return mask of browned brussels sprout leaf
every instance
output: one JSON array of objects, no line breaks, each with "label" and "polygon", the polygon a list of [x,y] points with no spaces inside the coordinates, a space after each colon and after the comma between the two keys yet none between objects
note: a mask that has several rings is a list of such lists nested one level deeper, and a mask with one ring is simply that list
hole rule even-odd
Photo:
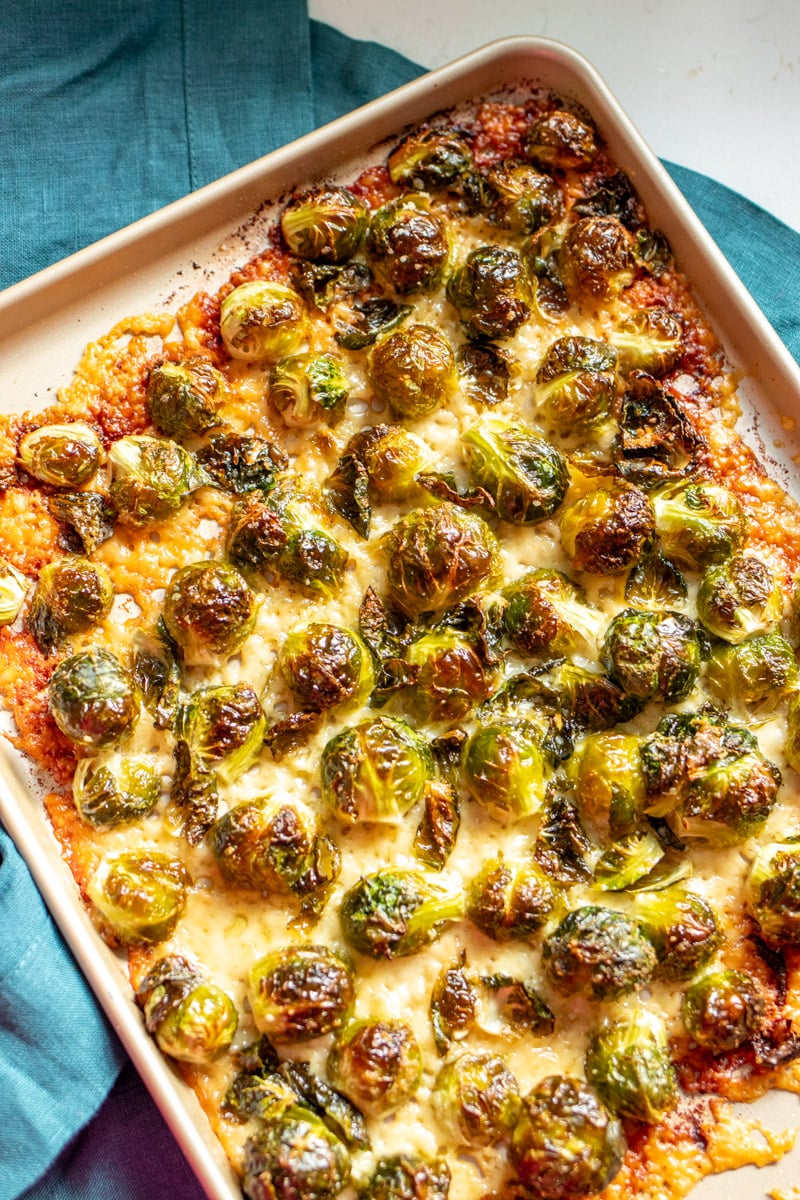
[{"label": "browned brussels sprout leaf", "polygon": [[387,333],[401,324],[413,311],[413,305],[402,305],[382,296],[363,299],[358,299],[350,303],[339,302],[333,314],[334,336],[337,343],[346,349],[359,350],[373,344],[380,335]]},{"label": "browned brussels sprout leaf", "polygon": [[598,180],[594,191],[577,201],[572,207],[571,212],[581,217],[602,216],[616,216],[627,229],[635,232],[642,224],[644,215],[642,207],[627,175],[620,171],[612,175]]},{"label": "browned brussels sprout leaf", "polygon": [[510,353],[490,343],[463,343],[456,352],[456,363],[462,383],[462,389],[469,399],[490,407],[499,404],[507,398],[512,365],[514,360]]},{"label": "browned brussels sprout leaf", "polygon": [[434,1039],[438,1054],[444,1058],[452,1042],[461,1040],[467,1036],[475,1021],[477,1013],[478,997],[474,986],[470,981],[465,971],[466,957],[463,951],[459,961],[441,971],[438,976],[431,995],[430,1013]]},{"label": "browned brussels sprout leaf", "polygon": [[513,1031],[518,1033],[529,1032],[535,1035],[551,1034],[555,1026],[555,1017],[551,1010],[532,986],[503,973],[495,973],[490,975],[480,977],[480,985],[490,994],[499,1020]]},{"label": "browned brussels sprout leaf", "polygon": [[467,736],[463,730],[456,728],[431,741],[430,746],[436,768],[440,777],[454,785],[458,780],[463,749]]},{"label": "browned brussels sprout leaf", "polygon": [[175,766],[170,798],[170,809],[183,837],[192,845],[198,845],[216,820],[218,805],[218,791],[214,772],[200,769],[193,763],[187,741],[178,738],[174,751]]},{"label": "browned brussels sprout leaf", "polygon": [[452,784],[443,780],[432,780],[427,786],[424,799],[424,811],[415,835],[413,846],[415,856],[428,867],[435,870],[443,870],[454,847],[460,825],[460,817],[458,792]]},{"label": "browned brussels sprout leaf", "polygon": [[336,299],[364,291],[373,284],[373,276],[366,264],[355,262],[339,265],[327,263],[313,263],[306,260],[296,260],[291,263],[289,270],[290,282],[307,303],[322,311],[326,311]]},{"label": "browned brussels sprout leaf", "polygon": [[320,722],[320,714],[315,712],[298,711],[269,725],[264,735],[264,744],[270,751],[274,761],[280,761],[285,755],[306,744],[307,740],[318,729]]},{"label": "browned brussels sprout leaf", "polygon": [[337,845],[328,835],[323,834],[315,839],[313,850],[313,859],[308,869],[294,884],[292,891],[302,899],[299,917],[291,923],[293,927],[298,926],[304,927],[315,922],[321,915],[327,903],[331,890],[339,875],[341,858]]},{"label": "browned brussels sprout leaf", "polygon": [[197,462],[209,477],[213,485],[236,495],[242,495],[256,491],[266,493],[274,487],[276,474],[287,466],[288,460],[281,449],[267,438],[246,436],[230,432],[224,432],[211,436],[207,444],[198,451]]},{"label": "browned brussels sprout leaf", "polygon": [[407,618],[395,608],[386,606],[373,587],[369,586],[364,594],[359,611],[359,632],[378,664],[388,660],[401,659],[410,639]]},{"label": "browned brussels sprout leaf", "polygon": [[48,498],[49,513],[67,527],[63,539],[65,550],[80,550],[88,556],[100,545],[113,535],[116,516],[116,511],[101,493],[86,491],[82,492],[62,492]]},{"label": "browned brussels sprout leaf", "polygon": [[369,536],[371,519],[371,506],[368,493],[369,477],[367,469],[363,462],[355,453],[345,453],[339,460],[336,467],[326,480],[324,486],[325,495],[335,511],[348,521],[357,533],[366,540]]},{"label": "browned brussels sprout leaf", "polygon": [[634,246],[634,252],[637,263],[651,274],[657,278],[673,265],[673,257],[667,238],[662,232],[643,227],[636,231],[636,236]]},{"label": "browned brussels sprout leaf", "polygon": [[631,371],[627,390],[622,399],[619,421],[620,431],[614,446],[614,457],[621,473],[626,479],[648,490],[668,481],[681,478],[691,472],[705,446],[703,438],[693,427],[670,394],[651,376],[642,371]]},{"label": "browned brussels sprout leaf", "polygon": [[159,729],[173,729],[178,711],[180,687],[180,669],[174,644],[168,634],[162,621],[159,617],[155,633],[149,634],[142,630],[134,631],[132,642],[133,650],[131,674],[149,712],[153,715],[155,727]]},{"label": "browned brussels sprout leaf", "polygon": [[333,1133],[351,1149],[367,1150],[371,1147],[364,1119],[359,1110],[343,1095],[313,1073],[307,1062],[288,1059],[280,1064],[279,1073],[295,1091],[301,1103],[320,1116]]},{"label": "browned brussels sprout leaf", "polygon": [[438,499],[448,501],[462,508],[468,509],[480,506],[490,509],[494,508],[494,501],[490,494],[482,487],[470,488],[463,492],[459,492],[457,482],[453,473],[428,471],[415,474],[415,481],[426,491]]},{"label": "browned brussels sprout leaf", "polygon": [[584,858],[591,846],[582,828],[577,808],[565,793],[553,790],[549,796],[534,850],[534,858],[548,875],[556,882],[567,886],[574,883],[591,881],[592,873]]},{"label": "browned brussels sprout leaf", "polygon": [[297,1091],[279,1073],[281,1061],[274,1047],[267,1036],[263,1035],[258,1041],[246,1047],[235,1056],[235,1062],[238,1069],[222,1102],[222,1111],[227,1116],[243,1122],[253,1117],[269,1120],[279,1116],[298,1101]]}]

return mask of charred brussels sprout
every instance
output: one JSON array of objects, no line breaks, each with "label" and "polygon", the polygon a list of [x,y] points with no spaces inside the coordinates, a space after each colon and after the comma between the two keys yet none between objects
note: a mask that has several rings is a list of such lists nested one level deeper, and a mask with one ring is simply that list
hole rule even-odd
[{"label": "charred brussels sprout", "polygon": [[27,582],[22,574],[11,564],[0,558],[0,627],[12,624],[16,619],[23,605],[27,590]]},{"label": "charred brussels sprout", "polygon": [[368,1181],[358,1192],[358,1200],[447,1200],[451,1181],[450,1171],[444,1159],[437,1159],[430,1162],[412,1154],[400,1154],[379,1160],[374,1172]]},{"label": "charred brussels sprout", "polygon": [[621,483],[591,490],[563,510],[561,517],[561,543],[575,569],[594,574],[619,574],[636,565],[652,547],[655,535],[655,520],[652,506],[646,492],[628,484]]},{"label": "charred brussels sprout", "polygon": [[452,128],[422,128],[407,136],[390,155],[387,164],[392,182],[420,191],[435,191],[447,187],[457,181],[470,165],[472,158],[468,143]]},{"label": "charred brussels sprout", "polygon": [[281,948],[270,953],[251,967],[247,977],[248,993],[256,1027],[275,1043],[304,1042],[341,1029],[346,1023],[352,1009],[355,991],[355,979],[352,967],[339,955],[321,945],[300,945]]},{"label": "charred brussels sprout", "polygon": [[676,1104],[678,1093],[677,1076],[669,1056],[666,1030],[662,1022],[645,1011],[633,1011],[624,1020],[607,1024],[592,1037],[586,1053],[585,1066],[587,1079],[610,1110],[616,1115],[655,1124]]},{"label": "charred brussels sprout", "polygon": [[367,227],[369,216],[368,210],[361,200],[345,187],[330,185],[321,185],[294,195],[281,213],[280,223],[283,236],[290,250],[299,257],[310,261],[339,264],[351,258],[359,248]]},{"label": "charred brussels sprout", "polygon": [[319,528],[295,529],[289,533],[276,564],[277,572],[289,582],[312,594],[331,596],[341,587],[349,558],[347,551],[334,537]]},{"label": "charred brussels sprout", "polygon": [[154,425],[161,433],[178,438],[200,433],[221,424],[220,410],[228,398],[228,390],[225,378],[206,358],[197,355],[180,362],[164,362],[151,369],[147,388],[147,401],[150,417]]},{"label": "charred brussels sprout", "polygon": [[693,782],[681,808],[670,814],[669,824],[680,839],[697,839],[717,845],[735,844],[755,834],[762,828],[774,805],[781,780],[779,769],[763,757],[755,743],[750,751],[743,747],[740,753],[708,764]]},{"label": "charred brussels sprout", "polygon": [[467,890],[466,916],[485,935],[498,942],[527,938],[544,924],[556,905],[556,897],[551,881],[534,861],[509,865],[500,858],[485,864],[477,876],[470,883]]},{"label": "charred brussels sprout", "polygon": [[294,290],[278,282],[259,280],[252,280],[238,286],[224,298],[220,312],[220,331],[225,348],[233,358],[248,361],[274,361],[294,353],[299,349],[307,334],[307,319],[303,301]]},{"label": "charred brussels sprout", "polygon": [[349,395],[349,387],[339,359],[333,355],[307,353],[283,358],[272,367],[269,382],[269,400],[288,427],[309,427],[321,420],[333,420],[342,414]]},{"label": "charred brussels sprout", "polygon": [[517,252],[509,248],[491,244],[479,247],[470,252],[463,264],[454,271],[447,283],[447,296],[457,311],[469,339],[509,339],[530,316],[532,296],[530,283],[523,263]]},{"label": "charred brussels sprout", "polygon": [[64,660],[56,667],[49,684],[49,707],[57,726],[70,740],[83,749],[98,749],[114,745],[133,727],[138,715],[138,708],[131,679],[119,660],[109,651],[96,647],[78,653]]},{"label": "charred brussels sprout", "polygon": [[562,278],[571,296],[595,301],[615,296],[633,282],[635,263],[630,235],[618,219],[611,216],[584,217],[569,227],[558,256]]},{"label": "charred brussels sprout", "polygon": [[671,611],[657,612],[626,609],[613,619],[607,631],[602,653],[603,664],[611,679],[627,693],[644,701],[657,700],[671,702],[685,698],[694,686],[706,652],[705,644],[695,623],[685,615]]},{"label": "charred brussels sprout", "polygon": [[514,1130],[509,1150],[509,1156],[517,1178],[530,1195],[535,1195],[538,1200],[584,1200],[602,1191],[618,1173],[626,1147],[619,1121],[608,1112],[593,1089],[581,1080],[554,1074],[545,1078],[523,1099],[521,1113]]},{"label": "charred brussels sprout", "polygon": [[367,253],[376,274],[402,296],[435,289],[442,281],[449,255],[449,241],[445,220],[431,211],[427,200],[414,195],[406,195],[383,206],[373,214],[366,242]]},{"label": "charred brussels sprout", "polygon": [[800,843],[790,841],[785,843],[771,843],[759,848],[751,865],[745,887],[746,909],[757,922],[765,940],[772,945],[800,945]]},{"label": "charred brussels sprout", "polygon": [[736,645],[726,644],[718,645],[710,656],[706,673],[706,683],[713,695],[722,702],[740,707],[773,707],[790,691],[796,687],[798,674],[794,649],[779,633],[765,633],[752,636]]},{"label": "charred brussels sprout", "polygon": [[591,837],[600,845],[606,846],[634,832],[640,822],[647,801],[645,779],[640,760],[639,739],[632,735],[610,731],[591,734],[586,738],[574,768],[575,792],[582,824]]},{"label": "charred brussels sprout", "polygon": [[553,445],[524,424],[507,422],[496,418],[484,418],[463,433],[462,441],[466,448],[470,474],[473,483],[487,491],[494,501],[496,513],[500,518],[515,524],[532,524],[551,517],[563,500],[569,485],[569,474],[566,462]]},{"label": "charred brussels sprout", "polygon": [[350,1158],[346,1147],[327,1127],[321,1119],[305,1107],[300,1105],[290,1108],[280,1116],[268,1122],[244,1143],[244,1193],[251,1200],[289,1200],[294,1197],[312,1200],[335,1200],[350,1181]]},{"label": "charred brussels sprout", "polygon": [[203,481],[198,477],[194,456],[175,442],[142,435],[131,435],[119,439],[110,447],[109,458],[112,468],[112,478],[109,495],[121,523],[137,528],[165,519],[177,511],[190,494]]},{"label": "charred brussels sprout", "polygon": [[79,760],[73,779],[72,789],[75,805],[83,820],[92,826],[100,828],[116,826],[137,820],[146,815],[155,807],[161,792],[160,773],[152,761],[147,755],[124,755],[114,753],[97,758],[83,758]]},{"label": "charred brussels sprout", "polygon": [[427,742],[403,721],[385,716],[376,716],[358,725],[346,728],[332,738],[323,749],[321,764],[323,797],[341,820],[351,825],[362,821],[398,824],[414,804],[421,799],[433,770],[433,761]]},{"label": "charred brussels sprout", "polygon": [[345,941],[355,950],[374,959],[389,959],[411,955],[438,938],[444,921],[459,918],[463,912],[463,897],[447,890],[414,871],[384,870],[362,877],[343,897],[340,910],[340,922]]},{"label": "charred brussels sprout", "polygon": [[766,1008],[764,998],[754,978],[745,971],[718,968],[707,970],[694,981],[685,992],[682,1000],[681,1013],[685,1027],[691,1038],[701,1046],[716,1054],[735,1049],[751,1038],[760,1028]]},{"label": "charred brussels sprout", "polygon": [[198,451],[197,462],[209,480],[211,485],[237,496],[259,493],[266,494],[275,486],[276,474],[287,466],[288,460],[282,450],[273,442],[266,438],[236,434],[229,431],[211,435],[206,445]]},{"label": "charred brussels sprout", "polygon": [[71,423],[63,425],[45,425],[32,430],[21,438],[17,451],[18,461],[27,473],[42,482],[58,487],[78,487],[86,482],[95,474],[103,459],[103,447],[95,430],[83,423]]},{"label": "charred brussels sprout", "polygon": [[[649,491],[673,481],[682,481],[692,474],[707,451],[707,444],[670,391],[661,386],[654,377],[641,370],[630,370],[617,412],[618,432],[612,447],[612,454],[618,470],[629,481]],[[687,485],[679,482],[674,486],[681,488]]]},{"label": "charred brussels sprout", "polygon": [[[297,802],[267,797],[238,804],[216,822],[209,833],[209,844],[224,877],[234,885],[287,894],[307,895],[324,888],[332,882],[338,872],[338,856],[319,830],[318,822],[310,810]],[[328,858],[327,871],[322,871],[322,857]]]},{"label": "charred brussels sprout", "polygon": [[397,1109],[414,1095],[422,1079],[422,1054],[411,1028],[402,1020],[354,1020],[338,1034],[327,1058],[327,1072],[331,1082],[353,1101],[361,1110],[371,1115],[382,1115]]},{"label": "charred brussels sprout", "polygon": [[676,884],[658,891],[638,893],[635,898],[636,913],[656,951],[658,962],[655,974],[657,978],[669,980],[688,980],[713,957],[722,942],[721,933],[715,913],[707,901],[681,884]]},{"label": "charred brussels sprout", "polygon": [[385,431],[370,441],[363,453],[363,460],[368,476],[370,494],[378,501],[400,501],[408,499],[420,491],[415,476],[431,463],[432,453],[421,439],[399,426],[384,426]]},{"label": "charred brussels sprout", "polygon": [[87,892],[102,919],[103,926],[109,929],[116,940],[125,945],[151,945],[164,941],[171,935],[184,911],[191,879],[181,859],[156,850],[141,849],[109,855],[103,858],[87,884]]},{"label": "charred brussels sprout", "polygon": [[238,1017],[234,1003],[224,991],[213,983],[206,982],[187,960],[179,956],[170,956],[158,961],[141,982],[136,992],[136,999],[144,1014],[146,1028],[163,1052],[181,1061],[202,1064],[211,1062],[229,1047],[237,1027]]},{"label": "charred brussels sprout", "polygon": [[249,686],[240,684],[205,688],[194,692],[180,714],[177,732],[187,743],[193,762],[202,770],[215,770],[224,783],[231,783],[250,767],[260,751],[266,726],[266,720],[256,693]]},{"label": "charred brussels sprout", "polygon": [[560,188],[550,175],[539,172],[528,164],[508,161],[489,171],[488,181],[492,196],[488,217],[494,223],[517,234],[528,235],[560,219],[564,211],[564,199]]},{"label": "charred brussels sprout", "polygon": [[522,654],[535,655],[558,655],[571,653],[587,642],[590,648],[606,623],[601,615],[589,606],[581,589],[563,573],[552,569],[540,568],[528,572],[507,586],[502,593],[507,603],[503,613],[503,628],[512,646]]},{"label": "charred brussels sprout", "polygon": [[376,344],[369,357],[368,372],[370,381],[377,396],[389,404],[395,414],[413,419],[424,416],[438,408],[453,392],[456,382],[455,359],[450,343],[435,329],[426,325],[416,324],[394,333]]},{"label": "charred brussels sprout", "polygon": [[487,524],[481,518],[450,503],[442,503],[426,508],[413,510],[395,524],[386,539],[387,581],[390,598],[408,616],[417,618],[426,612],[439,613],[465,599],[493,577],[497,568],[497,543]]},{"label": "charred brussels sprout", "polygon": [[519,1116],[521,1104],[517,1080],[499,1056],[486,1053],[463,1053],[442,1067],[436,1080],[431,1100],[439,1121],[451,1137],[469,1146],[490,1146],[509,1138]]},{"label": "charred brussels sprout", "polygon": [[512,823],[537,813],[544,803],[545,787],[545,760],[539,735],[533,727],[523,723],[506,721],[486,724],[472,734],[465,745],[463,757],[463,774],[467,790],[472,799],[498,821]]},{"label": "charred brussels sprout", "polygon": [[560,169],[587,167],[596,155],[597,149],[594,128],[575,114],[566,110],[557,109],[535,121],[525,139],[525,150],[528,157],[539,164]]},{"label": "charred brussels sprout", "polygon": [[783,612],[783,595],[770,570],[761,560],[752,556],[738,555],[707,569],[702,578],[697,596],[697,611],[701,621],[711,633],[727,642],[736,644],[753,635],[768,632],[780,619]]},{"label": "charred brussels sprout", "polygon": [[426,721],[460,720],[476,705],[487,699],[493,690],[494,672],[486,663],[475,642],[454,629],[442,628],[423,635],[408,648],[406,660],[415,670],[414,679],[407,692],[407,704],[416,717]]},{"label": "charred brussels sprout", "polygon": [[278,666],[294,699],[305,710],[320,712],[345,704],[357,706],[365,702],[375,682],[370,654],[360,637],[351,630],[331,624],[313,623],[289,634],[279,653]]},{"label": "charred brussels sprout", "polygon": [[543,415],[558,431],[567,434],[589,430],[609,417],[615,394],[615,376],[616,352],[606,344],[583,336],[561,337],[550,346],[536,373],[536,396]]},{"label": "charred brussels sprout", "polygon": [[655,516],[655,523],[662,550],[667,557],[693,570],[700,570],[707,566],[727,559],[740,547],[745,534],[745,518],[741,505],[734,494],[720,485],[709,482],[696,483],[673,483],[654,492],[651,497]]},{"label": "charred brussels sprout", "polygon": [[563,995],[581,994],[593,1000],[612,1000],[645,987],[653,975],[657,962],[656,953],[641,924],[616,911],[596,906],[584,906],[569,913],[543,944],[543,961],[546,973],[552,985]]},{"label": "charred brussels sprout", "polygon": [[662,308],[650,308],[632,312],[609,336],[609,341],[616,353],[620,372],[625,375],[634,370],[642,370],[655,377],[661,377],[671,370],[681,358],[684,347],[683,330],[679,318]]},{"label": "charred brussels sprout", "polygon": [[201,663],[229,657],[238,652],[252,631],[256,612],[255,597],[239,572],[222,563],[208,561],[191,564],[179,570],[170,583],[164,600],[163,619],[168,632],[180,648],[188,664]]},{"label": "charred brussels sprout", "polygon": [[78,556],[63,558],[47,564],[42,568],[28,608],[26,623],[41,650],[48,654],[69,637],[86,631],[103,620],[113,607],[114,591],[110,577],[103,566]]}]

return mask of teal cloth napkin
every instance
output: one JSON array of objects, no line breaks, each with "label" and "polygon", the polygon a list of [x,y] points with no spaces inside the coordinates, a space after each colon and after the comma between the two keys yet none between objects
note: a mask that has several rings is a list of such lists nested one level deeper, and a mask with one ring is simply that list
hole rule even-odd
[{"label": "teal cloth napkin", "polygon": [[[382,46],[354,41],[310,19],[303,0],[240,0],[234,7],[209,0],[111,0],[61,5],[31,0],[5,7],[0,50],[0,274],[3,287],[211,180],[413,78],[423,69]],[[201,1191],[149,1097],[104,1020],[45,910],[21,859],[0,829],[0,1088],[4,1114],[0,1134],[0,1200],[200,1200]],[[729,189],[683,167],[665,165],[799,362],[800,358],[800,235]]]}]

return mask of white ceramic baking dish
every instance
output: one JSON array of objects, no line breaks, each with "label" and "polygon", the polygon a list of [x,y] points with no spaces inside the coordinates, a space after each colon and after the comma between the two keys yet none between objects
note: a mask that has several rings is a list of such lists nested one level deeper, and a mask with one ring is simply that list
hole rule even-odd
[{"label": "white ceramic baking dish", "polygon": [[[585,106],[593,116],[617,163],[627,172],[647,207],[651,223],[664,231],[735,367],[742,371],[743,432],[787,489],[800,499],[800,486],[793,461],[800,452],[792,418],[800,418],[800,370],[659,163],[591,66],[570,48],[544,39],[525,37],[497,41],[429,74],[214,183],[24,281],[0,294],[0,404],[35,409],[53,401],[55,389],[68,381],[86,343],[106,333],[120,318],[155,308],[175,309],[199,288],[212,289],[263,246],[275,200],[297,185],[318,178],[352,179],[364,163],[380,158],[380,144],[437,111],[492,94],[512,98],[528,86],[545,87]],[[240,1200],[240,1189],[193,1095],[146,1036],[121,963],[97,936],[85,912],[43,812],[40,785],[6,747],[0,754],[0,817],[17,844],[76,957],[211,1200]],[[800,1152],[757,1174],[754,1167],[705,1181],[694,1193],[698,1200],[733,1200],[795,1182],[800,1175]],[[757,1110],[768,1124],[800,1124],[796,1098],[772,1094]]]}]

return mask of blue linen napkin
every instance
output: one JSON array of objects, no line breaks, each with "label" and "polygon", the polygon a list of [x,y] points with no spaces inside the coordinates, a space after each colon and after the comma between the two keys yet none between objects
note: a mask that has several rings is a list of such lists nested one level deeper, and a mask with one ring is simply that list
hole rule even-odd
[{"label": "blue linen napkin", "polygon": [[[66,7],[32,0],[6,7],[0,49],[0,111],[15,118],[0,127],[0,287],[6,285],[421,73],[422,68],[374,43],[356,42],[309,18],[303,0],[241,0],[233,7],[210,0],[107,0],[101,5],[79,0]],[[0,1136],[0,1200],[201,1200],[201,1191],[139,1079],[122,1053],[51,921],[14,847],[0,829],[0,912],[0,1086],[4,1118]],[[737,194],[683,167],[665,165],[799,362],[800,358],[800,235]]]}]

